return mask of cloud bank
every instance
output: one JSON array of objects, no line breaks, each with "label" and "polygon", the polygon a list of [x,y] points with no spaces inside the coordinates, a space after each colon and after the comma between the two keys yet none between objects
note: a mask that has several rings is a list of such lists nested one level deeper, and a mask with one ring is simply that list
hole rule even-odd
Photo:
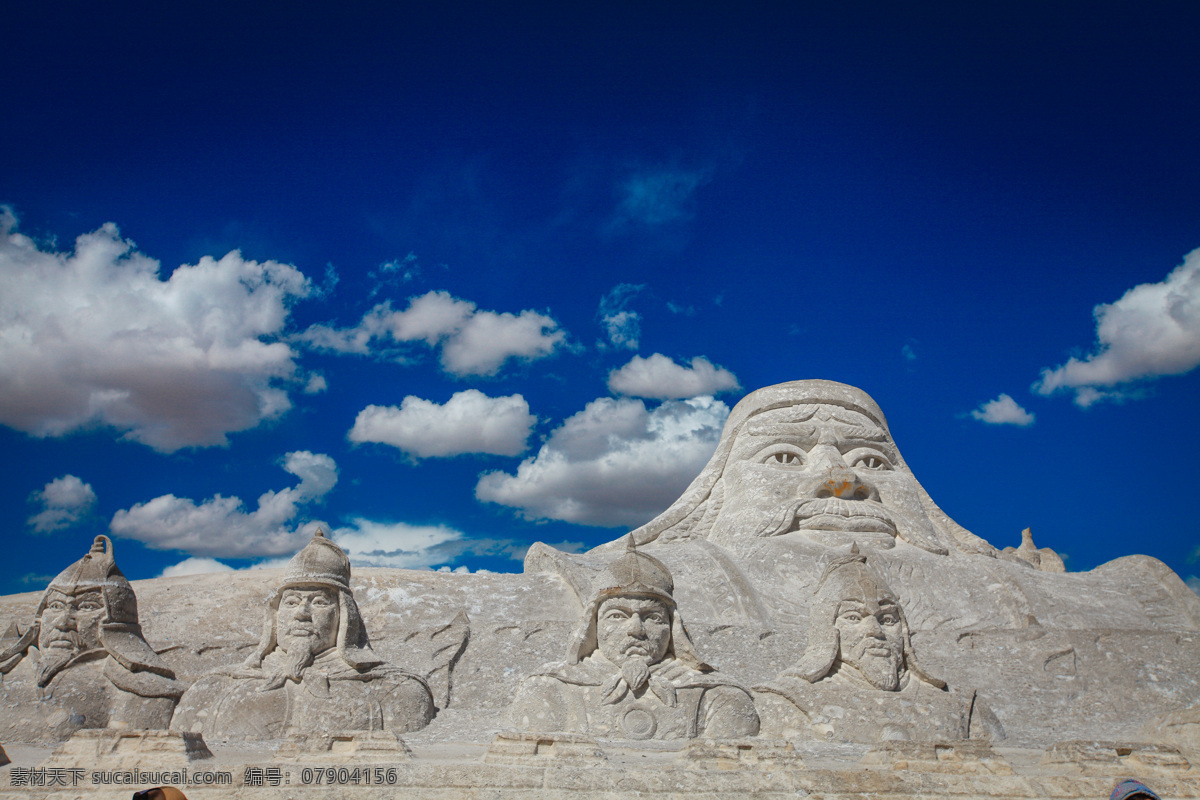
[{"label": "cloud bank", "polygon": [[0,361],[0,423],[38,437],[59,436],[96,424],[123,430],[124,436],[166,453],[188,447],[226,445],[228,433],[250,429],[289,410],[291,403],[282,383],[295,378],[294,351],[279,339],[287,323],[290,303],[310,293],[310,282],[294,267],[280,263],[247,261],[237,252],[178,267],[165,281],[159,278],[159,262],[135,250],[112,223],[77,238],[73,252],[59,252],[17,232],[17,220],[9,208],[0,208]]},{"label": "cloud bank", "polygon": [[314,348],[365,355],[393,344],[421,342],[440,351],[440,362],[444,370],[458,377],[495,375],[510,358],[529,361],[550,356],[565,341],[566,335],[551,317],[527,309],[516,314],[477,309],[474,303],[454,297],[445,291],[433,291],[410,299],[407,309],[395,311],[388,302],[376,305],[355,327],[342,329],[315,324],[297,337]]},{"label": "cloud bank", "polygon": [[655,399],[682,399],[737,390],[740,386],[734,374],[724,368],[716,367],[703,357],[693,358],[689,367],[681,366],[665,355],[656,353],[647,358],[635,356],[624,366],[610,373],[607,386],[614,394]]},{"label": "cloud bank", "polygon": [[526,442],[538,418],[530,413],[528,404],[521,394],[492,398],[473,388],[456,393],[443,405],[414,396],[405,397],[400,407],[371,405],[360,411],[347,438],[356,443],[374,442],[393,446],[417,458],[446,457],[469,453],[514,456],[526,451]]},{"label": "cloud bank", "polygon": [[1129,397],[1132,392],[1121,385],[1140,380],[1185,373],[1200,365],[1200,248],[1188,254],[1182,263],[1161,282],[1136,286],[1115,302],[1096,306],[1093,312],[1097,323],[1097,340],[1092,354],[1082,359],[1072,357],[1064,365],[1045,369],[1033,388],[1039,394],[1048,395],[1061,391],[1075,391],[1075,404],[1085,407],[1103,399],[1120,400]]},{"label": "cloud bank", "polygon": [[182,551],[194,556],[244,558],[292,554],[305,544],[318,523],[313,521],[296,528],[288,528],[302,506],[319,500],[332,489],[338,480],[336,463],[328,455],[295,450],[284,457],[283,469],[301,479],[298,486],[277,491],[269,491],[260,496],[256,510],[247,513],[240,498],[217,495],[198,504],[192,500],[168,494],[117,512],[110,523],[110,530],[116,536],[139,540],[152,549]]},{"label": "cloud bank", "polygon": [[598,313],[601,323],[612,346],[617,348],[634,350],[638,349],[641,330],[641,315],[627,307],[634,297],[644,289],[644,285],[622,283],[617,285],[601,298]]},{"label": "cloud bank", "polygon": [[1022,408],[1009,394],[1002,393],[995,399],[984,403],[979,408],[971,412],[972,417],[988,424],[1009,424],[1023,427],[1033,424],[1036,416]]},{"label": "cloud bank", "polygon": [[67,474],[48,482],[41,491],[33,493],[30,500],[41,505],[43,510],[28,518],[27,523],[38,533],[48,533],[68,527],[79,521],[94,505],[97,498],[92,486],[73,475]]},{"label": "cloud bank", "polygon": [[176,577],[192,575],[217,573],[234,571],[234,568],[230,566],[211,558],[202,558],[190,557],[179,563],[167,567],[156,577]]},{"label": "cloud bank", "polygon": [[552,519],[598,526],[635,526],[646,522],[674,501],[703,467],[715,449],[729,408],[709,396],[682,401],[669,401],[650,412],[641,400],[601,398],[593,401],[554,431],[535,457],[522,461],[515,476],[498,470],[482,475],[476,487],[476,499],[517,508],[525,519]]}]

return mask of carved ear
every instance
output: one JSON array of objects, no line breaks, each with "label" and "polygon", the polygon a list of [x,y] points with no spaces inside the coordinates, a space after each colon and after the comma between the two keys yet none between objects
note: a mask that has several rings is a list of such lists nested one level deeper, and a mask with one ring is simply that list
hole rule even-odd
[{"label": "carved ear", "polygon": [[672,648],[674,657],[688,666],[701,672],[713,672],[713,668],[702,660],[699,656],[677,609],[672,609],[671,613],[672,619]]},{"label": "carved ear", "polygon": [[810,626],[809,641],[803,656],[786,674],[800,677],[812,684],[828,676],[837,659],[840,643],[838,630],[829,624],[816,631]]},{"label": "carved ear", "polygon": [[263,629],[259,644],[255,651],[243,662],[242,667],[249,669],[260,669],[264,658],[277,646],[276,631],[276,613],[279,593],[277,592],[275,598],[268,603],[263,616]]},{"label": "carved ear", "polygon": [[40,620],[35,620],[32,626],[22,635],[19,631],[19,627],[13,621],[0,639],[0,674],[6,674],[18,665],[25,656],[30,648],[35,644],[40,633]]},{"label": "carved ear", "polygon": [[337,648],[346,662],[357,669],[369,669],[383,663],[370,646],[368,634],[352,594],[346,591],[339,591],[339,626]]},{"label": "carved ear", "polygon": [[827,676],[837,661],[840,644],[839,634],[835,626],[837,603],[822,603],[818,594],[814,599],[809,611],[809,620],[808,641],[804,654],[799,661],[785,672],[786,675],[798,676],[812,684]]},{"label": "carved ear", "polygon": [[921,679],[939,689],[946,690],[946,682],[930,675],[922,669],[916,659],[915,652],[912,645],[910,631],[901,608],[899,612],[902,625],[903,652],[907,669],[915,674]]}]

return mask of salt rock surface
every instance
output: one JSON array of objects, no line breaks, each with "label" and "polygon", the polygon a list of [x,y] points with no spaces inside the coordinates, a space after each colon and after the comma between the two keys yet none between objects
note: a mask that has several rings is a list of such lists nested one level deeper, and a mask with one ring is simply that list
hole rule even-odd
[{"label": "salt rock surface", "polygon": [[[465,797],[487,788],[496,797],[608,797],[635,791],[657,796],[797,796],[1100,797],[1118,777],[1139,776],[1169,797],[1199,797],[1196,706],[1200,700],[1200,599],[1161,561],[1135,554],[1083,573],[1063,573],[1061,559],[1026,536],[1020,548],[1002,551],[962,528],[941,511],[903,461],[878,406],[859,389],[827,381],[797,381],[754,391],[734,408],[712,460],[674,505],[631,535],[637,551],[658,560],[673,578],[672,600],[698,656],[732,684],[749,688],[765,724],[760,737],[641,742],[552,731],[516,733],[508,708],[527,682],[567,656],[573,636],[592,609],[595,582],[628,548],[627,536],[578,556],[535,544],[521,574],[460,574],[356,568],[349,583],[372,647],[381,660],[425,681],[438,709],[428,726],[387,747],[352,739],[343,752],[380,753],[399,764],[398,782],[410,797]],[[262,643],[264,613],[284,578],[282,570],[134,581],[143,638],[182,685],[243,663]],[[882,715],[872,742],[871,709],[903,703],[905,676],[947,723],[889,733]],[[14,670],[4,677],[0,715],[10,756],[43,736],[12,722],[29,700],[29,678]],[[853,555],[870,568],[872,581],[847,581],[834,603],[818,602],[832,563]],[[0,624],[18,636],[37,614],[41,592],[0,597]],[[881,633],[856,657],[848,647],[852,625],[886,629],[892,605],[903,615],[903,638]],[[242,786],[233,790],[197,789],[188,796],[288,797],[283,790]],[[243,772],[249,756],[206,738],[216,760]],[[264,764],[294,758],[298,745],[259,743]],[[827,672],[802,668],[809,650],[826,652]],[[308,751],[316,761],[337,753],[336,736],[324,745]],[[339,797],[373,796],[370,787],[346,787]],[[908,660],[889,654],[889,642],[900,640]],[[837,631],[835,644],[809,640]],[[850,600],[868,607],[843,615]],[[832,607],[833,621],[815,622]]]}]

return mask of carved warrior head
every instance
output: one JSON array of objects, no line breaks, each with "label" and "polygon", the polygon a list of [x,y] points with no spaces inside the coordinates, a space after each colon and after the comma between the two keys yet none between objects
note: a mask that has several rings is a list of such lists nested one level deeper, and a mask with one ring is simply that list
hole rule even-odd
[{"label": "carved warrior head", "polygon": [[[44,688],[63,670],[77,663],[110,655],[131,674],[148,673],[171,679],[175,676],[144,639],[139,623],[136,597],[130,584],[115,563],[111,541],[106,536],[97,536],[89,552],[62,572],[50,582],[39,604],[33,625],[15,646],[0,655],[1,662],[36,643],[40,656],[37,684]],[[8,661],[9,668],[17,663]]]},{"label": "carved warrior head", "polygon": [[930,676],[919,667],[912,646],[909,629],[897,596],[876,572],[867,565],[865,557],[853,546],[848,554],[834,558],[827,567],[818,584],[809,612],[808,646],[799,663],[785,674],[794,675],[815,683],[833,674],[840,674],[851,681],[887,691],[898,691],[906,684],[909,672],[938,688],[945,688],[944,682]]},{"label": "carved warrior head", "polygon": [[666,512],[632,533],[640,545],[657,540],[704,538],[723,543],[757,537],[796,535],[821,545],[836,546],[859,543],[879,548],[892,548],[897,538],[933,553],[945,554],[952,550],[996,555],[994,547],[957,525],[933,502],[902,459],[879,407],[865,392],[845,384],[821,380],[805,380],[770,386],[748,394],[730,413],[714,456],[685,492]]},{"label": "carved warrior head", "polygon": [[265,658],[276,649],[287,655],[292,668],[282,678],[299,680],[301,672],[319,655],[335,647],[343,660],[355,669],[367,670],[384,662],[371,650],[368,635],[349,585],[351,566],[345,552],[318,529],[309,543],[291,559],[283,580],[270,600],[265,614],[263,635],[259,646],[243,666],[254,669],[261,668]]},{"label": "carved warrior head", "polygon": [[674,584],[670,572],[661,561],[637,550],[633,539],[628,537],[626,552],[601,571],[593,583],[591,598],[585,608],[583,618],[572,639],[568,655],[568,663],[578,663],[598,650],[607,659],[620,668],[633,659],[650,666],[668,658],[675,658],[691,668],[706,672],[712,669],[699,658],[678,612],[673,596]]}]

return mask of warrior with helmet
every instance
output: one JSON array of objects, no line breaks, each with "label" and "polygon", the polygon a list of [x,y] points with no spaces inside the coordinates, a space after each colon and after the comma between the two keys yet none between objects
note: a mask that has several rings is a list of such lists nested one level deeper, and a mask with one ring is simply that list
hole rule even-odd
[{"label": "warrior with helmet", "polygon": [[240,666],[219,670],[201,678],[183,695],[171,729],[202,733],[207,737],[250,740],[276,738],[290,734],[329,733],[381,730],[404,732],[425,728],[435,713],[431,690],[422,678],[386,664],[374,652],[349,584],[351,568],[345,552],[318,530],[310,542],[291,560],[283,581],[270,598],[265,614],[262,637],[258,647]]},{"label": "warrior with helmet", "polygon": [[[136,596],[130,584],[115,563],[111,540],[97,535],[89,552],[53,579],[42,596],[32,626],[22,634],[13,626],[4,640],[11,643],[0,652],[0,673],[5,677],[0,689],[3,706],[21,711],[3,715],[2,736],[7,741],[65,740],[77,729],[110,727],[165,730],[185,686],[176,679],[174,672],[145,640],[139,622]],[[25,658],[34,646],[39,654],[36,660]]]},{"label": "warrior with helmet", "polygon": [[627,551],[602,570],[594,583],[591,598],[571,642],[566,662],[547,666],[524,682],[510,711],[513,722],[522,729],[541,732],[569,732],[628,739],[734,738],[757,735],[760,721],[747,691],[717,676],[697,655],[674,600],[672,575],[661,561],[637,551],[630,537]]}]

